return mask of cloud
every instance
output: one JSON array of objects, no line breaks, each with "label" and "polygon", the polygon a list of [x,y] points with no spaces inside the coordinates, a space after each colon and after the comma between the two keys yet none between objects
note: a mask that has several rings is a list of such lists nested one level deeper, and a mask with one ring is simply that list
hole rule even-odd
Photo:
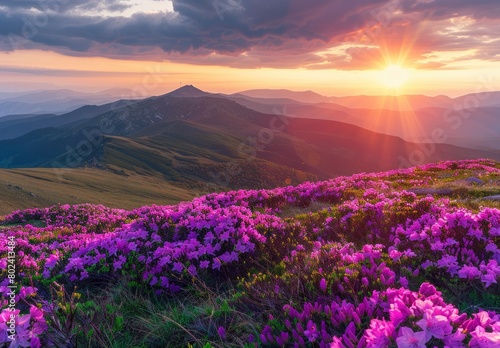
[{"label": "cloud", "polygon": [[[130,59],[170,60],[203,64],[217,64],[238,67],[292,67],[352,69],[378,68],[385,62],[397,60],[405,64],[423,68],[446,66],[449,62],[434,62],[424,61],[431,52],[476,50],[476,59],[500,60],[496,39],[500,34],[500,8],[495,0],[422,0],[418,1],[400,0],[357,0],[343,1],[309,0],[172,0],[174,12],[138,13],[130,17],[90,16],[84,11],[100,9],[114,11],[127,8],[130,3],[119,0],[95,1],[71,0],[22,0],[14,1],[0,0],[0,50],[7,51],[26,48],[51,49],[65,54],[83,56],[99,56]],[[342,52],[320,54],[345,45],[352,45]]]},{"label": "cloud", "polygon": [[[132,76],[144,76],[144,72],[116,71],[105,71],[83,70],[57,69],[58,68],[50,69],[29,67],[19,66],[0,66],[0,72],[22,74],[42,76],[59,77],[59,76],[66,77],[101,77],[105,76],[110,77],[120,77],[125,75]],[[169,72],[168,75],[183,75],[186,73],[173,73]]]},{"label": "cloud", "polygon": [[85,11],[99,9],[97,10],[120,11],[130,7],[131,5],[122,0],[14,0],[16,1],[8,0],[0,0],[0,7],[6,7],[11,11],[28,10],[32,10],[44,12],[48,12],[65,13],[69,11]]},{"label": "cloud", "polygon": [[498,5],[498,1],[494,0],[422,0],[418,1],[410,0],[401,0],[401,9],[406,13],[416,13],[420,16],[429,20],[438,20],[447,19],[451,17],[467,16],[476,19],[498,19],[500,16],[500,8]]}]

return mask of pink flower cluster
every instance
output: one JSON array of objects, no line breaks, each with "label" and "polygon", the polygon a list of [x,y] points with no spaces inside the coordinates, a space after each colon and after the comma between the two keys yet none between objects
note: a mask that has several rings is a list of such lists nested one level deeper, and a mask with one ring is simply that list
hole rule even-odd
[{"label": "pink flower cluster", "polygon": [[[269,190],[244,190],[210,194],[176,206],[151,206],[128,211],[89,204],[17,211],[1,219],[0,242],[0,305],[0,345],[7,342],[7,271],[8,236],[16,239],[16,276],[25,280],[15,296],[26,305],[14,313],[18,346],[39,346],[47,327],[42,310],[28,302],[35,291],[30,282],[39,287],[56,277],[61,282],[80,282],[97,275],[123,274],[159,291],[178,291],[194,277],[203,279],[244,275],[260,262],[274,262],[287,267],[285,271],[304,282],[296,296],[303,302],[290,304],[285,295],[295,291],[285,276],[278,279],[272,291],[276,304],[287,317],[280,325],[264,325],[259,339],[262,344],[293,346],[319,345],[337,347],[381,347],[396,345],[400,347],[447,346],[491,347],[500,345],[498,317],[496,313],[481,310],[469,317],[446,302],[431,283],[444,277],[495,295],[500,289],[500,210],[485,208],[475,212],[458,207],[450,200],[419,196],[404,190],[413,186],[432,184],[440,171],[472,171],[478,176],[500,174],[495,163],[487,160],[447,162],[374,174],[361,174]],[[308,207],[312,203],[322,206],[323,211],[290,217],[290,212]],[[223,341],[229,337],[230,328],[221,327],[216,331]]]},{"label": "pink flower cluster", "polygon": [[437,346],[453,348],[466,347],[466,341],[469,347],[497,347],[500,342],[500,315],[492,312],[481,311],[469,317],[450,304],[445,303],[440,293],[430,283],[423,283],[417,293],[404,288],[389,288],[382,292],[374,291],[372,295],[365,297],[358,305],[345,301],[336,301],[323,305],[318,302],[305,304],[300,312],[289,305],[282,307],[288,316],[284,323],[285,330],[275,334],[269,325],[264,328],[260,336],[261,341],[265,344],[276,344],[280,346],[304,347],[315,342],[319,347],[342,348],[366,347],[373,348],[391,347],[395,345],[400,348]]},{"label": "pink flower cluster", "polygon": [[422,215],[419,219],[409,221],[404,225],[396,228],[389,251],[395,262],[401,257],[401,251],[410,248],[421,251],[417,254],[409,256],[421,260],[424,269],[435,267],[444,270],[452,277],[457,277],[470,281],[477,279],[487,288],[495,284],[500,276],[500,249],[498,243],[500,235],[500,211],[496,209],[484,208],[477,214],[464,209],[458,209],[454,211],[444,206],[431,213]]},{"label": "pink flower cluster", "polygon": [[152,207],[138,213],[140,217],[131,224],[125,224],[113,231],[95,236],[71,255],[64,269],[65,273],[70,275],[70,280],[82,280],[88,277],[88,268],[94,271],[111,270],[116,272],[125,270],[130,273],[140,273],[141,278],[151,285],[171,290],[178,287],[172,284],[169,275],[182,274],[197,276],[199,272],[218,270],[225,265],[233,263],[237,264],[243,254],[252,253],[258,243],[265,244],[266,238],[259,230],[273,228],[278,229],[283,228],[281,220],[275,216],[258,213],[254,213],[246,207],[234,206],[214,209],[195,200],[193,203],[172,207]]},{"label": "pink flower cluster", "polygon": [[81,228],[82,232],[89,230],[95,232],[107,230],[114,228],[122,224],[130,217],[127,211],[120,209],[114,209],[106,207],[102,205],[82,204],[74,206],[64,205],[55,206],[50,208],[38,208],[16,211],[5,217],[5,223],[9,224],[20,223],[24,223],[35,220],[43,222],[45,225],[55,227],[66,227],[79,230]]},{"label": "pink flower cluster", "polygon": [[[0,346],[6,345],[10,343],[9,348],[20,347],[28,347],[37,348],[42,347],[40,336],[46,331],[48,327],[45,319],[43,310],[33,305],[29,305],[29,313],[21,314],[19,309],[14,309],[8,308],[8,303],[7,299],[10,299],[10,289],[5,285],[0,285],[0,302],[2,309],[0,313]],[[20,291],[15,297],[15,302],[18,303],[22,302],[27,304],[26,299],[36,293],[37,289],[30,287],[21,287]],[[2,283],[6,283],[4,280]]]}]

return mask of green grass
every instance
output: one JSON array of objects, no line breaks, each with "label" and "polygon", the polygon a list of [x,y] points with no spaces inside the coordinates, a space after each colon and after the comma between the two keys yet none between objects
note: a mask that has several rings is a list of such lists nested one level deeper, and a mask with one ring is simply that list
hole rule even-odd
[{"label": "green grass", "polygon": [[217,291],[196,280],[187,290],[178,295],[157,295],[151,290],[132,285],[125,276],[108,284],[103,288],[90,285],[76,291],[54,291],[54,298],[59,304],[50,317],[52,330],[49,336],[58,338],[61,342],[70,341],[79,347],[153,348],[176,347],[244,347],[247,337],[233,338],[232,343],[222,341],[217,332],[218,327],[231,327],[238,331],[259,333],[253,317],[238,310],[235,305],[238,295],[234,287],[220,284],[216,287]]},{"label": "green grass", "polygon": [[193,191],[173,185],[165,180],[152,176],[140,175],[129,173],[125,175],[116,174],[111,171],[89,168],[73,169],[24,169],[0,170],[0,215],[7,214],[14,210],[38,207],[46,207],[59,204],[71,204],[86,203],[103,204],[107,206],[129,209],[152,204],[173,204],[192,199],[194,195]]}]

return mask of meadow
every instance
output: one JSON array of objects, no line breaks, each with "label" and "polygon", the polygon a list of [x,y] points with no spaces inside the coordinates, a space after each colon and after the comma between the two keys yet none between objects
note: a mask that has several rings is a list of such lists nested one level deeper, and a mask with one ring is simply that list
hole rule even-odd
[{"label": "meadow", "polygon": [[126,211],[92,204],[64,205],[15,211],[0,218],[0,346],[7,347],[414,347],[500,347],[500,205],[498,200],[486,198],[500,194],[500,163],[488,160],[442,162],[379,173],[365,173],[267,190],[243,190],[209,194],[178,205],[160,206],[154,205]]}]

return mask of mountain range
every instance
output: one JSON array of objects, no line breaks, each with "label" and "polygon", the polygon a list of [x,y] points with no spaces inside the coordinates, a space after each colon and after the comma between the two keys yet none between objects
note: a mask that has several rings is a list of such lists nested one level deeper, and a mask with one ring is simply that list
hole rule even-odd
[{"label": "mountain range", "polygon": [[[250,108],[263,112],[278,112],[291,117],[308,118],[332,120],[353,124],[375,132],[397,136],[411,142],[426,143],[433,141],[432,134],[437,130],[444,134],[441,138],[444,143],[465,147],[480,149],[500,149],[500,92],[485,92],[465,95],[455,98],[444,96],[429,97],[420,95],[386,96],[325,97],[310,91],[298,92],[283,90],[252,90],[238,93],[229,97]],[[267,99],[262,98],[267,95]]]},{"label": "mountain range", "polygon": [[112,102],[116,100],[118,96],[135,96],[131,90],[119,88],[115,88],[93,93],[75,91],[68,89],[40,90],[25,92],[0,92],[0,118],[7,115],[28,116],[52,113],[58,114],[70,112],[79,107],[91,104],[100,104]]},{"label": "mountain range", "polygon": [[458,107],[462,108],[479,107],[500,107],[500,91],[479,91],[476,93],[468,94],[454,98],[443,95],[434,96],[434,97],[422,95],[372,95],[368,96],[364,95],[353,96],[333,97],[324,96],[312,91],[292,91],[284,89],[255,89],[239,92],[238,94],[254,98],[269,99],[287,99],[309,104],[333,103],[339,105],[349,108],[382,109],[405,111],[411,111],[416,109],[432,107],[451,108]]},{"label": "mountain range", "polygon": [[[431,98],[407,97],[422,101],[423,108],[412,111],[352,108],[343,103],[322,100],[321,96],[311,92],[268,91],[266,99],[260,91],[248,91],[230,95],[209,93],[188,85],[167,94],[140,100],[122,100],[98,106],[88,105],[61,115],[48,114],[0,117],[0,167],[10,169],[9,178],[0,188],[11,192],[16,180],[27,177],[23,171],[37,170],[36,180],[67,185],[61,190],[62,200],[75,197],[75,180],[88,181],[90,171],[95,179],[102,175],[102,181],[115,180],[144,185],[145,191],[152,192],[150,182],[167,184],[177,189],[179,200],[202,193],[239,188],[266,188],[362,172],[382,171],[427,162],[476,158],[500,159],[498,141],[500,128],[495,107],[481,107],[474,110],[474,117],[463,118],[461,127],[452,128],[459,122],[450,114],[448,119],[439,118],[447,109],[436,104],[449,99],[437,97],[432,104]],[[120,197],[112,195],[117,189],[108,187],[103,193],[114,197],[112,201],[98,201],[112,205]],[[148,200],[137,191],[138,200],[130,199],[136,203]],[[162,194],[152,200],[162,202]],[[363,97],[357,97],[361,108]]]}]

